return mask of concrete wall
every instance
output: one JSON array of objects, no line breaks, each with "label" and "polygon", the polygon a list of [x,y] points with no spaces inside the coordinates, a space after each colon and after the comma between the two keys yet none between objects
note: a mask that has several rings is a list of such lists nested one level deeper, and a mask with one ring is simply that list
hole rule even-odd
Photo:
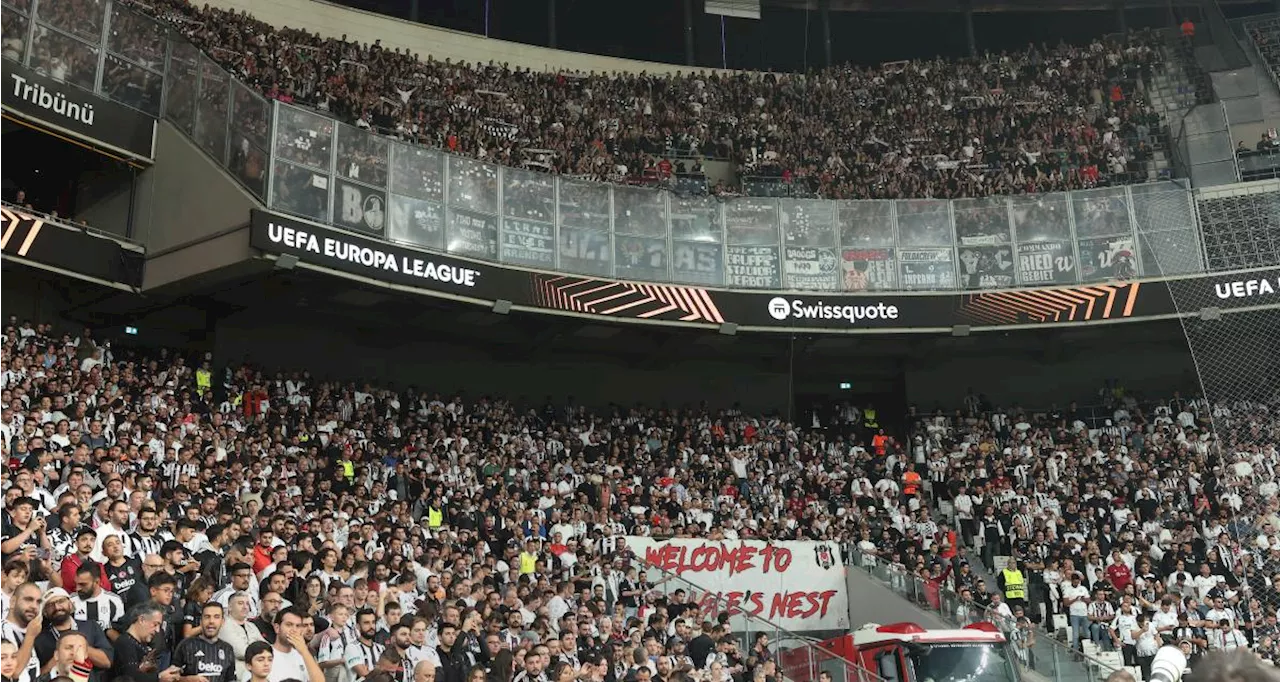
[{"label": "concrete wall", "polygon": [[675,363],[658,371],[639,369],[606,359],[607,342],[599,358],[585,357],[521,362],[493,355],[476,348],[429,338],[417,338],[355,323],[340,326],[307,311],[281,310],[269,313],[245,312],[223,319],[216,328],[214,348],[218,362],[238,362],[247,357],[268,368],[285,370],[308,369],[316,376],[350,380],[366,379],[377,385],[416,386],[423,390],[446,392],[465,390],[468,395],[500,394],[523,404],[540,405],[547,396],[562,399],[572,396],[578,404],[601,407],[609,402],[682,405],[704,401],[721,408],[740,401],[745,409],[762,411],[786,408],[789,391],[788,376],[727,362]]},{"label": "concrete wall", "polygon": [[846,569],[846,578],[850,615],[850,630],[856,630],[868,623],[884,624],[898,622],[913,622],[929,629],[944,629],[952,627],[936,615],[921,608],[896,594],[886,586],[861,569],[851,567]]},{"label": "concrete wall", "polygon": [[254,198],[178,130],[166,122],[160,122],[157,136],[157,163],[140,176],[135,211],[134,236],[147,247],[148,257],[143,289],[148,290],[182,278],[236,263],[250,258],[247,230],[251,209],[255,204]]},{"label": "concrete wall", "polygon": [[389,48],[404,48],[425,58],[428,54],[439,60],[448,59],[472,62],[495,62],[542,71],[560,70],[671,73],[709,71],[674,65],[576,53],[481,37],[471,34],[412,23],[405,20],[388,18],[371,12],[351,9],[316,0],[208,0],[207,5],[217,8],[248,12],[257,18],[278,27],[300,28],[331,38],[347,37],[366,44],[381,40],[382,45]]},{"label": "concrete wall", "polygon": [[1098,389],[1109,379],[1118,379],[1129,389],[1149,396],[1170,394],[1175,390],[1196,390],[1197,384],[1192,359],[1180,330],[1175,324],[1151,330],[1167,340],[1160,344],[1117,343],[1112,349],[1104,347],[1065,357],[1040,357],[1000,354],[955,356],[943,353],[911,363],[906,370],[906,400],[930,411],[936,403],[951,409],[959,408],[969,387],[986,394],[995,404],[1008,407],[1016,404],[1028,408],[1048,408],[1053,402],[1062,407],[1075,399],[1083,405],[1095,402]]}]

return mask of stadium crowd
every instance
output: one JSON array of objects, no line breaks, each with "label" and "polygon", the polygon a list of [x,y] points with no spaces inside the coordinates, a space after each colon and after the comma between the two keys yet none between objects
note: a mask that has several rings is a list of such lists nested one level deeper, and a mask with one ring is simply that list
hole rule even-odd
[{"label": "stadium crowd", "polygon": [[[603,413],[565,404],[525,410],[499,399],[318,381],[305,372],[268,374],[247,364],[213,370],[210,358],[137,354],[93,337],[9,319],[0,360],[0,436],[9,471],[4,480],[2,634],[4,680],[179,682],[266,680],[425,682],[777,681],[775,656],[726,630],[727,618],[651,583],[621,535],[834,540],[858,561],[889,564],[898,575],[947,588],[956,620],[992,619],[1011,630],[1067,613],[1071,638],[1119,648],[1137,665],[1149,660],[1153,638],[1167,636],[1198,652],[1248,646],[1274,660],[1280,592],[1274,405],[1210,406],[1184,397],[1144,404],[1118,386],[1107,387],[1108,419],[1089,424],[1075,406],[1036,415],[994,407],[974,395],[954,414],[919,415],[919,428],[902,447],[874,426],[875,412],[852,408],[806,429],[778,418],[722,411],[619,408]],[[1224,455],[1207,428],[1212,414],[1229,454]],[[999,576],[993,585],[969,565],[980,561]]]},{"label": "stadium crowd", "polygon": [[1211,650],[1250,647],[1269,662],[1280,656],[1280,546],[1276,470],[1280,399],[1223,405],[1176,395],[1167,400],[1140,401],[1116,382],[1100,391],[1101,417],[1094,423],[1075,404],[1038,414],[998,408],[971,394],[962,412],[921,416],[911,442],[917,471],[933,484],[930,495],[955,516],[955,544],[975,548],[971,559],[996,578],[994,586],[963,558],[950,566],[933,564],[915,547],[939,542],[926,512],[901,507],[891,523],[920,541],[904,546],[865,535],[859,546],[864,561],[890,561],[898,573],[915,576],[921,585],[946,585],[953,600],[925,595],[927,601],[960,620],[995,619],[1011,630],[1029,620],[1053,628],[1054,615],[1066,616],[1066,639],[1077,646],[1088,639],[1103,650],[1119,650],[1126,664],[1147,667],[1161,642],[1178,642],[1194,659]]},{"label": "stadium crowd", "polygon": [[841,66],[806,74],[689,73],[685,75],[535,72],[503,64],[455,62],[343,39],[327,39],[302,30],[269,25],[248,15],[199,6],[184,0],[155,0],[132,5],[172,25],[235,76],[271,98],[320,109],[357,126],[498,163],[610,181],[660,177],[695,157],[731,160],[742,177],[767,177],[828,198],[953,198],[1075,189],[1147,180],[1153,143],[1164,136],[1163,123],[1144,95],[1144,84],[1162,58],[1157,39],[1137,32],[1120,41],[1098,39],[1087,46],[1040,46],[972,59],[897,62],[874,67]]}]

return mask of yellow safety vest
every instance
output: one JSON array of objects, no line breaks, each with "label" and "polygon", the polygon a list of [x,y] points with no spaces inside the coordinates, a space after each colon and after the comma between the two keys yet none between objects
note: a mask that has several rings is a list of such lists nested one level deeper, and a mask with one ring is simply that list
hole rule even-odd
[{"label": "yellow safety vest", "polygon": [[875,409],[864,409],[864,427],[873,429],[878,428],[877,413]]},{"label": "yellow safety vest", "polygon": [[1025,584],[1022,572],[1019,570],[1014,570],[1004,569],[1003,574],[1005,585],[1005,598],[1009,600],[1025,598]]},{"label": "yellow safety vest", "polygon": [[196,371],[196,380],[198,389],[202,392],[211,388],[211,371],[202,369]]},{"label": "yellow safety vest", "polygon": [[535,569],[537,559],[537,555],[527,552],[520,553],[520,574],[525,575],[532,574]]},{"label": "yellow safety vest", "polygon": [[429,528],[438,528],[442,525],[443,517],[442,509],[432,508],[428,508],[428,518]]},{"label": "yellow safety vest", "polygon": [[354,478],[354,463],[345,459],[341,461],[344,477],[350,480]]}]

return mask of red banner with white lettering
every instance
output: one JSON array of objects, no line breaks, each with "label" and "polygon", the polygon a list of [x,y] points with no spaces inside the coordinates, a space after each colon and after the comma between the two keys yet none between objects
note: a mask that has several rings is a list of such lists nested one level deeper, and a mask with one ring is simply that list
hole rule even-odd
[{"label": "red banner with white lettering", "polygon": [[771,543],[754,540],[724,540],[680,539],[660,540],[629,535],[626,542],[648,569],[648,577],[655,582],[667,576],[675,576],[657,589],[670,595],[680,588],[686,592],[686,600],[700,605],[704,617],[713,618],[723,611],[729,613],[735,625],[752,615],[790,631],[843,630],[848,628],[849,613],[844,568],[838,544],[826,542],[798,541]]}]

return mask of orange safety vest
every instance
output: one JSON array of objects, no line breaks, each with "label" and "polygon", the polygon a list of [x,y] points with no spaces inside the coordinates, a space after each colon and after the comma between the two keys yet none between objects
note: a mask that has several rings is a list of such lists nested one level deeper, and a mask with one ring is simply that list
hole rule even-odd
[{"label": "orange safety vest", "polygon": [[872,439],[873,448],[876,455],[884,455],[888,438],[885,434],[876,434]]},{"label": "orange safety vest", "polygon": [[916,471],[909,471],[904,474],[904,493],[908,495],[913,495],[917,494],[919,485],[922,477]]}]

